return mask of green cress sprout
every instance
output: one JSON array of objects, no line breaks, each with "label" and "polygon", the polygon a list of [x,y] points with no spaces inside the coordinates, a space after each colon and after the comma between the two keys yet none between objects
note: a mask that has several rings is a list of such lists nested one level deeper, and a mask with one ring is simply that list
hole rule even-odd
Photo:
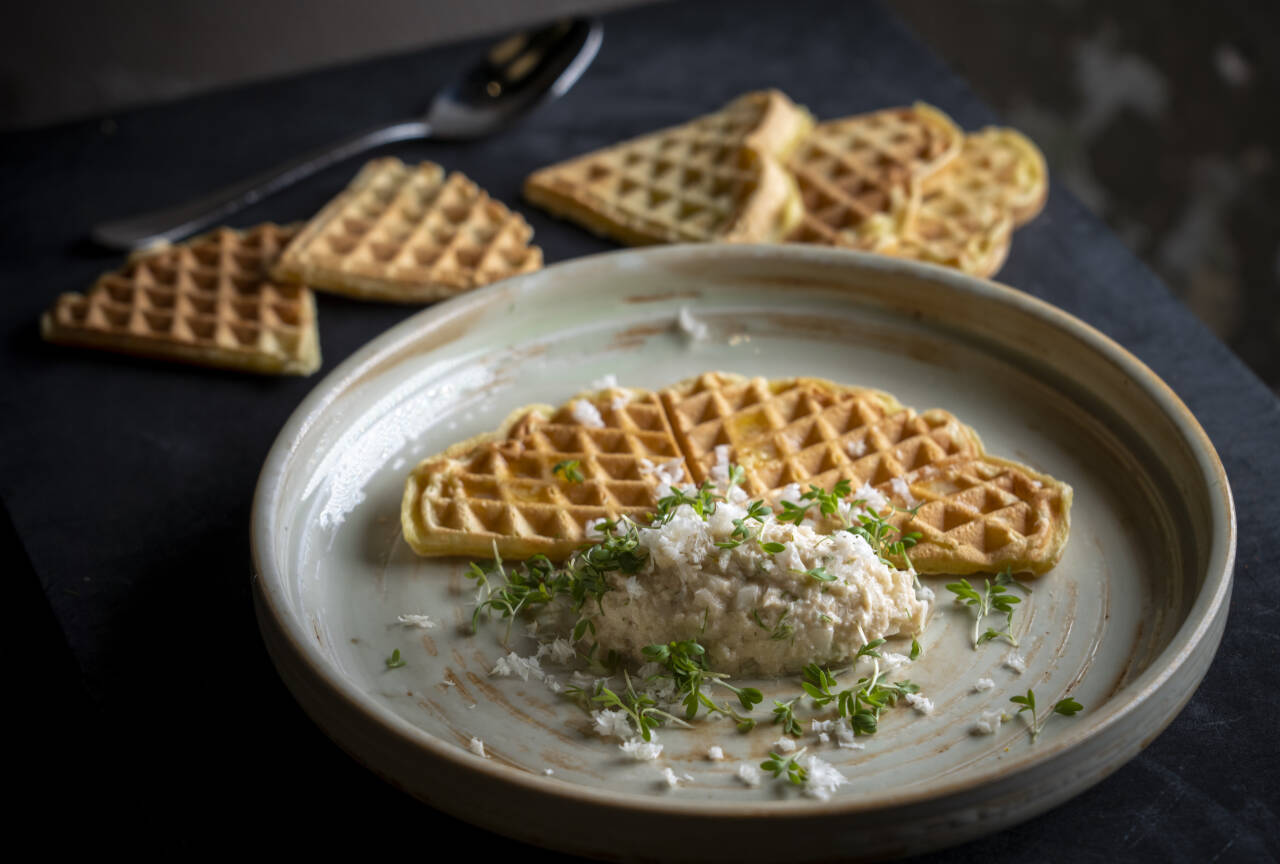
[{"label": "green cress sprout", "polygon": [[496,550],[493,562],[486,566],[471,563],[466,575],[480,586],[481,597],[473,613],[471,629],[476,630],[482,614],[495,614],[508,620],[508,637],[515,617],[536,607],[545,606],[560,597],[568,598],[572,610],[580,615],[574,627],[574,641],[580,639],[589,631],[594,632],[594,626],[582,610],[593,600],[598,604],[610,588],[606,577],[610,572],[637,573],[647,563],[647,552],[640,544],[636,525],[625,521],[602,521],[597,526],[604,536],[600,542],[577,550],[562,567],[557,567],[544,555],[536,555],[507,570]]},{"label": "green cress sprout", "polygon": [[584,477],[580,470],[580,461],[576,459],[571,459],[559,462],[553,467],[552,471],[553,475],[561,478],[570,483],[583,483]]},{"label": "green cress sprout", "polygon": [[[684,726],[688,725],[673,715],[658,708],[656,700],[647,693],[637,693],[629,675],[623,670],[625,688],[621,697],[598,681],[595,694],[589,700],[607,707],[624,711],[632,724],[646,742],[652,739],[652,729],[669,720]],[[575,696],[584,692],[579,688],[567,688],[566,693]]]},{"label": "green cress sprout", "polygon": [[390,670],[400,668],[406,666],[407,662],[403,659],[401,657],[399,649],[395,649],[390,657],[386,658],[384,662],[387,669]]},{"label": "green cress sprout", "polygon": [[776,778],[785,774],[787,780],[794,785],[802,785],[807,779],[807,771],[798,761],[802,755],[806,752],[807,748],[801,748],[786,758],[770,750],[770,758],[759,765],[761,769],[769,772]]},{"label": "green cress sprout", "polygon": [[[974,610],[974,622],[972,641],[974,648],[987,641],[1002,639],[1015,647],[1019,646],[1012,634],[1012,618],[1015,605],[1021,602],[1020,598],[1009,593],[1007,587],[1012,584],[1029,593],[1027,586],[1013,579],[1010,568],[1006,568],[992,580],[984,579],[984,590],[981,594],[965,579],[945,585],[960,601]],[[987,616],[996,613],[1005,614],[1006,628],[1000,631],[990,626],[982,632],[982,623]]]},{"label": "green cress sprout", "polygon": [[[801,495],[801,502],[780,501],[782,511],[777,517],[778,521],[800,525],[814,506],[822,517],[838,520],[840,528],[864,539],[884,564],[893,566],[892,559],[901,559],[910,567],[908,550],[917,544],[922,535],[918,532],[901,533],[886,518],[868,509],[865,499],[855,499],[850,502],[852,508],[860,510],[855,521],[851,521],[840,507],[840,501],[847,498],[852,492],[850,480],[842,479],[828,492],[815,485]],[[910,510],[896,510],[914,516],[917,507]]]},{"label": "green cress sprout", "polygon": [[1065,697],[1054,704],[1050,712],[1042,719],[1037,719],[1035,693],[1029,688],[1025,696],[1011,696],[1010,701],[1021,706],[1018,710],[1018,715],[1027,710],[1031,712],[1031,719],[1029,728],[1031,740],[1034,741],[1049,718],[1055,714],[1071,717],[1082,710],[1083,706],[1070,697]]},{"label": "green cress sprout", "polygon": [[[856,735],[875,734],[881,712],[888,707],[892,707],[905,695],[918,692],[918,686],[909,681],[900,681],[893,684],[882,682],[879,664],[875,663],[871,677],[859,678],[853,687],[837,691],[837,673],[815,663],[804,666],[802,688],[811,698],[815,706],[820,708],[834,703],[839,716],[848,721]],[[861,646],[855,659],[863,657],[882,658],[878,649],[885,639],[876,639]]]},{"label": "green cress sprout", "polygon": [[795,717],[794,712],[794,705],[801,698],[797,696],[785,702],[774,700],[775,709],[773,709],[774,723],[782,723],[784,734],[800,737],[803,733],[802,727]]},{"label": "green cress sprout", "polygon": [[711,671],[707,663],[705,647],[693,640],[681,640],[643,647],[642,652],[646,659],[664,667],[665,671],[660,677],[670,678],[674,683],[678,697],[685,708],[685,718],[692,721],[701,706],[713,714],[717,713],[732,717],[740,731],[745,732],[754,727],[756,721],[738,713],[730,706],[716,703],[704,690],[704,686],[718,684],[734,693],[743,709],[749,711],[764,699],[757,688],[739,688],[727,682],[728,676]]}]

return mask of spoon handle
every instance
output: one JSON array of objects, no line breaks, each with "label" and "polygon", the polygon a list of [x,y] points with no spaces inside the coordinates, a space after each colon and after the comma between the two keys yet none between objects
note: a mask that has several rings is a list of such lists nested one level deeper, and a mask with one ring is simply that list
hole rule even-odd
[{"label": "spoon handle", "polygon": [[100,245],[121,250],[130,250],[184,237],[223,219],[266,197],[345,159],[387,143],[430,137],[431,129],[424,121],[406,121],[371,130],[343,140],[323,149],[304,154],[276,167],[192,201],[128,218],[99,224],[91,230],[91,238]]}]

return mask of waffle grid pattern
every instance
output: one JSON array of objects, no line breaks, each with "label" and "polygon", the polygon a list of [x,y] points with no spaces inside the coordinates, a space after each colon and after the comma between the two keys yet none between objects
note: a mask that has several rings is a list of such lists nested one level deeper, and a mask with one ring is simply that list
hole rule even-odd
[{"label": "waffle grid pattern", "polygon": [[[429,461],[415,470],[406,493],[406,512],[423,523],[405,534],[421,554],[486,554],[496,540],[503,555],[566,555],[584,539],[583,521],[653,511],[656,481],[641,471],[641,458],[656,462],[682,457],[688,483],[709,480],[717,446],[729,445],[730,459],[745,468],[744,488],[750,496],[775,500],[790,483],[830,488],[845,478],[856,488],[867,482],[902,508],[919,506],[914,513],[898,511],[889,518],[899,529],[924,535],[910,555],[919,572],[964,574],[1004,568],[1041,573],[1054,565],[1065,544],[1071,488],[1018,464],[985,456],[978,435],[944,410],[916,413],[880,391],[841,387],[815,379],[751,380],[722,373],[710,373],[633,401],[624,412],[613,412],[607,399],[594,401],[607,423],[601,430],[575,422],[571,402],[548,420],[533,412],[514,425],[503,440],[484,443],[448,459]],[[572,458],[581,460],[584,483],[568,485],[552,475],[555,463]]]},{"label": "waffle grid pattern", "polygon": [[296,232],[295,228],[264,224],[244,232],[223,228],[182,244],[136,255],[122,270],[103,275],[87,294],[63,294],[41,324],[46,338],[55,342],[252,371],[309,374],[320,365],[314,299],[304,285],[274,283],[267,274],[282,248]]},{"label": "waffle grid pattern", "polygon": [[989,276],[997,272],[1008,254],[1014,228],[1038,214],[1048,192],[1043,160],[1034,146],[1016,131],[992,127],[966,137],[962,154],[942,171],[922,183],[921,204],[908,230],[884,252],[950,266],[975,275]]},{"label": "waffle grid pattern", "polygon": [[686,392],[674,387],[661,393],[675,433],[697,482],[705,481],[715,460],[714,446],[729,444],[735,460],[747,470],[744,488],[751,495],[770,495],[794,482],[829,488],[841,479],[848,479],[857,487],[869,482],[873,487],[952,456],[981,453],[975,437],[962,433],[963,426],[945,412],[933,411],[920,416],[883,393],[855,388],[839,388],[803,379],[773,382],[760,378],[745,380],[710,372],[698,378]]},{"label": "waffle grid pattern", "polygon": [[892,521],[902,530],[921,532],[922,536],[909,555],[920,572],[944,572],[960,575],[1009,567],[1041,573],[1056,563],[1066,539],[1071,489],[1039,478],[1023,467],[988,458],[953,459],[917,473],[910,481],[910,490],[920,504],[913,517],[897,514]]},{"label": "waffle grid pattern", "polygon": [[819,124],[788,162],[798,185],[806,214],[789,240],[874,250],[881,248],[910,223],[918,196],[918,181],[942,168],[959,150],[962,134],[944,115],[923,105],[879,111]]},{"label": "waffle grid pattern", "polygon": [[278,271],[282,276],[303,281],[328,291],[401,302],[420,302],[448,296],[513,275],[541,268],[542,250],[529,244],[533,231],[520,215],[512,212],[459,172],[445,173],[441,166],[428,162],[409,167],[394,157],[368,162],[351,184],[313,219],[281,258]]},{"label": "waffle grid pattern", "polygon": [[[486,441],[452,456],[426,462],[413,472],[422,494],[405,504],[413,509],[411,541],[420,552],[429,545],[435,551],[423,554],[486,554],[496,539],[504,555],[566,555],[586,539],[585,524],[622,515],[638,516],[653,510],[655,482],[648,467],[680,458],[657,396],[649,393],[614,406],[622,391],[610,390],[589,401],[601,415],[604,427],[584,426],[573,419],[573,401],[548,417],[536,411],[524,414],[501,440]],[[556,464],[577,459],[583,482],[569,482],[553,473]],[[691,480],[685,471],[680,482]]]},{"label": "waffle grid pattern", "polygon": [[[774,127],[799,130],[808,118],[778,94],[765,91],[744,95],[721,110],[681,125],[646,135],[540,170],[527,178],[525,196],[553,212],[577,220],[589,228],[633,244],[716,240],[738,230],[742,223],[754,221],[743,214],[757,206],[756,197],[772,173],[790,196],[795,193],[784,171],[770,159]],[[768,235],[733,237],[744,240],[774,239]]]}]

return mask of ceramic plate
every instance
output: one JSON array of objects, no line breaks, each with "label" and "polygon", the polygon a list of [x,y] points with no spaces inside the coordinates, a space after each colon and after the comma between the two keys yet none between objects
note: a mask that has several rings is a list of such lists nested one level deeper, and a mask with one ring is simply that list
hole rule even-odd
[{"label": "ceramic plate", "polygon": [[[609,858],[787,859],[894,856],[959,842],[1040,813],[1103,778],[1155,738],[1188,699],[1210,664],[1225,622],[1235,538],[1230,488],[1211,444],[1187,409],[1149,369],[1099,333],[1055,308],[1003,286],[915,263],[810,247],[691,246],[620,252],[553,266],[427,309],[373,341],[321,382],[284,427],[264,466],[255,502],[252,533],[260,625],[278,670],[301,704],[330,736],[374,771],[433,806],[487,828],[544,846]],[[814,800],[778,780],[751,789],[734,777],[739,762],[760,763],[780,736],[764,706],[800,693],[797,680],[758,683],[766,697],[757,731],[740,736],[728,722],[659,732],[664,749],[657,762],[628,761],[615,740],[594,735],[588,716],[540,681],[491,676],[507,628],[495,621],[470,634],[472,590],[460,559],[418,559],[400,537],[399,512],[404,476],[418,460],[495,426],[515,407],[535,402],[559,403],[609,373],[625,386],[656,388],[708,369],[774,377],[808,375],[887,390],[915,409],[943,407],[979,430],[989,452],[1026,463],[1075,487],[1071,537],[1060,566],[1035,582],[1014,618],[1025,672],[1004,666],[1005,646],[970,647],[970,611],[950,603],[941,578],[928,579],[941,601],[908,674],[936,704],[931,716],[902,707],[885,712],[878,733],[845,750],[805,732],[804,743],[849,780],[828,801]],[[1043,705],[1069,693],[1086,707],[1074,718],[1054,717],[1033,744],[1021,716],[987,736],[973,733],[976,719],[1032,687]],[[706,339],[690,340],[673,325],[682,307],[708,326]],[[396,624],[402,613],[429,614],[439,624],[429,631]],[[533,644],[517,624],[508,647],[527,655]],[[665,766],[692,778],[670,790],[659,773]],[[384,661],[397,648],[408,665],[388,671]],[[723,763],[705,756],[714,743],[728,755]],[[472,737],[484,741],[486,757],[468,751]]]}]

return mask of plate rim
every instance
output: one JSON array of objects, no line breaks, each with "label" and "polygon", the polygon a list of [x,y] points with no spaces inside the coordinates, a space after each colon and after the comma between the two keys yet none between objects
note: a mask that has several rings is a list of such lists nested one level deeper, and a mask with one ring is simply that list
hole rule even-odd
[{"label": "plate rim", "polygon": [[[271,650],[270,625],[314,680],[325,685],[328,693],[403,744],[523,791],[600,808],[668,815],[769,819],[805,816],[853,816],[913,806],[962,794],[985,783],[1015,781],[1068,754],[1089,737],[1104,734],[1133,714],[1180,671],[1218,628],[1208,659],[1216,654],[1231,592],[1237,537],[1237,521],[1229,481],[1216,450],[1196,418],[1169,385],[1135,355],[1096,328],[1055,305],[1008,286],[935,265],[848,250],[812,246],[769,244],[683,244],[642,249],[621,249],[575,258],[480,288],[423,309],[368,341],[316,383],[281,428],[264,462],[254,494],[250,520],[252,575],[259,629]],[[422,331],[465,324],[469,317],[493,307],[528,282],[625,258],[639,258],[656,263],[755,256],[784,257],[826,265],[834,270],[897,273],[1019,310],[1077,338],[1094,352],[1112,362],[1166,414],[1188,445],[1201,472],[1215,518],[1208,536],[1208,562],[1195,601],[1169,643],[1129,687],[1136,688],[1087,729],[1069,731],[1017,766],[995,765],[983,772],[909,792],[886,792],[867,798],[800,799],[734,802],[656,796],[571,784],[476,757],[418,727],[366,695],[326,660],[311,636],[310,624],[290,614],[282,594],[286,583],[267,554],[287,466],[310,429],[339,397],[375,374]],[[1182,701],[1138,747],[1084,784],[1089,786],[1125,763],[1154,740],[1180,712],[1202,681],[1203,670]],[[300,701],[305,711],[339,746],[365,764],[369,764]],[[269,650],[278,674],[293,688],[281,658]],[[369,765],[376,775],[388,779],[381,770]]]}]

